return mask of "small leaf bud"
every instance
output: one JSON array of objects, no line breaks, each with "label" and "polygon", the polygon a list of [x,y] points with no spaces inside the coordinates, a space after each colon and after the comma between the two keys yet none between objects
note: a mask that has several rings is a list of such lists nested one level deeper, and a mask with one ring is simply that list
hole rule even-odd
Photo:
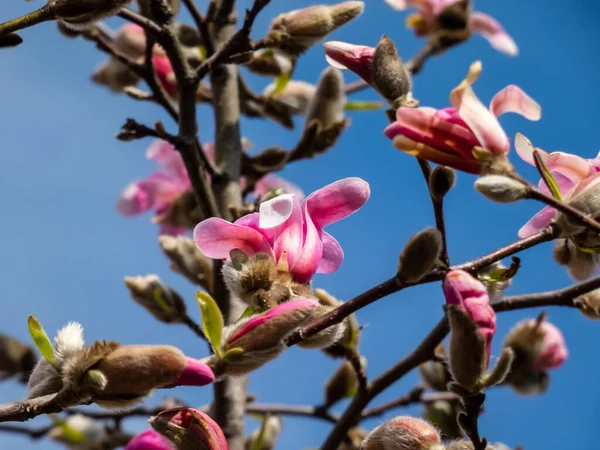
[{"label": "small leaf bud", "polygon": [[418,281],[431,272],[439,258],[442,248],[442,237],[440,232],[436,229],[429,227],[413,235],[408,241],[400,254],[399,261],[398,272],[397,276],[400,281],[408,283],[412,283]]},{"label": "small leaf bud", "polygon": [[475,189],[482,194],[488,199],[498,203],[512,203],[527,197],[527,187],[521,182],[509,177],[501,175],[486,175],[477,179],[475,183]]},{"label": "small leaf bud", "polygon": [[442,200],[449,191],[454,187],[456,180],[456,174],[455,170],[449,167],[441,165],[438,165],[432,170],[429,181],[429,186],[432,196],[438,201]]},{"label": "small leaf bud", "polygon": [[157,275],[146,275],[148,276],[125,277],[125,284],[129,290],[133,300],[142,306],[158,320],[162,322],[169,323],[183,322],[186,317],[186,307],[182,298],[178,293],[161,281]]}]

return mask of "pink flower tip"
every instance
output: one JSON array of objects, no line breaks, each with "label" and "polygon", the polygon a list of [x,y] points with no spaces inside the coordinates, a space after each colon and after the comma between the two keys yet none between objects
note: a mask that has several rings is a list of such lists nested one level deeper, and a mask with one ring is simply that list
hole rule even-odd
[{"label": "pink flower tip", "polygon": [[169,440],[153,430],[146,430],[133,437],[126,446],[124,450],[174,450],[174,447]]},{"label": "pink flower tip", "polygon": [[568,356],[568,352],[563,335],[559,328],[548,322],[544,321],[540,325],[543,335],[540,353],[533,365],[534,369],[542,371],[559,367],[564,363]]},{"label": "pink flower tip", "polygon": [[149,420],[149,423],[162,434],[174,439],[181,439],[181,435],[185,433],[190,433],[186,439],[192,445],[197,445],[193,448],[200,448],[208,450],[228,450],[228,445],[225,437],[219,425],[208,415],[196,409],[190,408],[176,408],[163,411]]},{"label": "pink flower tip", "polygon": [[375,48],[361,45],[356,45],[338,41],[330,41],[323,44],[325,50],[327,62],[334,67],[344,70],[349,70],[355,73],[362,78],[368,83],[372,83],[372,73],[373,57],[375,52]]},{"label": "pink flower tip", "polygon": [[203,386],[214,382],[215,376],[211,368],[202,361],[186,356],[187,364],[183,371],[176,380],[173,381],[173,384],[179,386]]}]

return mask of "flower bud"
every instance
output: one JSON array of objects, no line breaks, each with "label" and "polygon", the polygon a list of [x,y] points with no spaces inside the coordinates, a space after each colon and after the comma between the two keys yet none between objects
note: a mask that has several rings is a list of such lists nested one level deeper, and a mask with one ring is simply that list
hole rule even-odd
[{"label": "flower bud", "polygon": [[[309,349],[320,349],[332,347],[341,340],[345,332],[347,322],[343,321],[342,322],[332,325],[310,337],[304,339],[297,343],[298,347]],[[330,312],[336,308],[320,305],[316,307],[310,320],[313,320]]]},{"label": "flower bud", "polygon": [[419,365],[419,372],[423,381],[424,381],[427,386],[434,390],[442,392],[447,390],[447,385],[452,379],[445,364],[437,361],[429,361]]},{"label": "flower bud", "polygon": [[459,270],[453,270],[447,274],[443,284],[443,288],[446,299],[448,317],[451,329],[450,346],[449,368],[454,380],[467,390],[473,389],[487,370],[491,349],[491,341],[496,329],[496,318],[495,313],[489,303],[489,297],[485,286],[478,280],[466,272]]},{"label": "flower bud", "polygon": [[186,306],[181,296],[174,290],[161,281],[157,275],[146,275],[148,276],[125,277],[124,281],[134,301],[138,303],[154,316],[158,320],[166,323],[183,322],[186,317]]},{"label": "flower bud", "polygon": [[178,96],[178,91],[176,78],[172,66],[168,57],[164,56],[154,56],[152,60],[156,73],[156,75],[162,87],[172,100],[176,100]]},{"label": "flower bud", "polygon": [[217,423],[206,414],[198,410],[190,408],[178,408],[164,411],[163,411],[149,420],[150,425],[159,433],[166,437],[177,445],[177,450],[228,450],[226,438]]},{"label": "flower bud", "polygon": [[409,98],[411,91],[412,83],[410,74],[399,56],[393,41],[384,35],[379,42],[373,56],[373,68],[372,73],[374,86],[383,96],[387,100],[396,107],[404,105]]},{"label": "flower bud", "polygon": [[439,201],[443,199],[448,192],[454,187],[456,180],[456,174],[455,170],[449,167],[441,165],[438,165],[432,170],[429,181],[429,186],[432,196]]},{"label": "flower bud", "polygon": [[301,115],[305,115],[308,111],[308,107],[314,96],[316,91],[316,86],[307,82],[301,81],[290,80],[280,92],[275,92],[276,88],[275,84],[270,84],[264,89],[263,94],[264,96],[271,97],[275,100],[282,103]]},{"label": "flower bud", "polygon": [[94,83],[108,87],[113,92],[122,92],[127,87],[134,86],[138,83],[140,78],[128,67],[114,57],[110,57],[108,60],[97,67],[91,77],[91,79]]},{"label": "flower bud", "polygon": [[106,428],[102,423],[80,414],[76,414],[66,418],[63,423],[51,429],[48,433],[48,437],[56,441],[66,444],[73,449],[91,449],[102,448],[102,444],[107,436]]},{"label": "flower bud", "polygon": [[406,416],[399,416],[384,423],[373,430],[362,443],[362,450],[443,450],[444,448],[439,435],[435,428],[427,422],[417,418]]},{"label": "flower bud", "polygon": [[457,420],[457,416],[460,410],[458,402],[453,402],[445,400],[437,400],[433,402],[426,402],[424,405],[424,418],[435,426],[439,430],[441,435],[444,440],[459,439],[464,436],[463,432]]},{"label": "flower bud", "polygon": [[20,381],[25,383],[29,375],[35,366],[37,357],[33,349],[15,338],[4,334],[0,334],[0,378],[4,378],[16,375],[20,375]]},{"label": "flower bud", "polygon": [[361,444],[368,435],[370,433],[366,430],[358,427],[354,427],[349,430],[345,438],[340,444],[336,450],[361,450]]},{"label": "flower bud", "polygon": [[270,76],[277,77],[289,73],[292,69],[292,62],[289,57],[275,50],[267,49],[269,50],[258,50],[253,53],[250,60],[243,65],[251,72],[264,76]]},{"label": "flower bud", "polygon": [[85,0],[52,0],[50,3],[56,19],[60,20],[69,27],[75,30],[81,30],[87,28],[97,21],[109,17],[118,13],[131,0],[97,0],[93,1]]},{"label": "flower bud", "polygon": [[[253,431],[251,435],[247,439],[245,443],[245,450],[273,450],[275,447],[276,440],[282,429],[282,420],[280,416],[272,415],[264,418],[264,422],[262,427]],[[256,445],[260,437],[260,446]]]},{"label": "flower bud", "polygon": [[434,228],[428,227],[411,237],[406,244],[401,253],[399,259],[398,273],[397,276],[400,281],[406,283],[413,283],[418,281],[430,273],[435,266],[442,250],[442,237],[440,232]]},{"label": "flower bud", "polygon": [[591,319],[595,320],[600,319],[600,289],[596,289],[581,296],[575,299],[575,303],[579,308],[583,315]]},{"label": "flower bud", "polygon": [[[321,349],[327,355],[334,358],[343,358],[348,354],[348,350],[355,351],[358,347],[361,327],[356,318],[355,314],[351,314],[344,319],[345,329],[343,334],[339,340],[334,345]],[[344,303],[337,299],[322,289],[315,289],[314,294],[322,305],[336,308]]]},{"label": "flower bud", "polygon": [[132,438],[127,445],[124,450],[175,450],[175,446],[165,437],[153,430],[145,430]]},{"label": "flower bud", "polygon": [[280,15],[273,20],[269,31],[265,39],[267,42],[271,42],[281,50],[292,56],[298,56],[333,31],[361,14],[365,4],[361,1],[347,1],[334,5],[317,5],[288,12]]},{"label": "flower bud", "polygon": [[527,192],[527,187],[521,182],[509,177],[501,175],[486,175],[477,179],[475,183],[475,189],[482,194],[488,199],[498,203],[512,203],[526,198]]},{"label": "flower bud", "polygon": [[[464,440],[453,441],[448,445],[447,450],[474,450],[474,446],[471,440]],[[491,445],[488,443],[485,450],[510,450],[505,444],[499,443],[495,443]]]},{"label": "flower bud", "polygon": [[355,45],[338,41],[330,41],[323,44],[325,50],[327,62],[334,67],[343,70],[347,69],[353,72],[359,76],[369,84],[373,85],[373,57],[375,52],[375,48],[361,45]]},{"label": "flower bud", "polygon": [[357,375],[352,365],[349,361],[345,361],[333,374],[325,384],[325,401],[324,406],[329,407],[335,404],[351,394],[357,384]]},{"label": "flower bud", "polygon": [[329,67],[323,71],[317,85],[316,91],[309,105],[306,122],[306,127],[313,121],[319,121],[322,130],[327,130],[344,119],[344,106],[346,102],[346,98],[344,92],[344,81],[341,72],[333,67]]},{"label": "flower bud", "polygon": [[212,273],[213,269],[213,265],[212,260],[206,257],[196,246],[193,240],[187,237],[181,236],[176,237],[168,235],[161,235],[159,238],[159,245],[171,262],[171,269],[186,277],[192,283],[202,286],[208,291],[212,291],[213,277]]},{"label": "flower bud", "polygon": [[19,45],[23,42],[23,40],[19,34],[15,33],[10,33],[0,37],[0,48],[11,48],[15,47]]},{"label": "flower bud", "polygon": [[600,263],[600,254],[593,252],[585,251],[579,248],[569,239],[560,239],[556,241],[553,255],[556,262],[563,266],[567,266],[569,274],[573,279],[580,281],[584,280],[592,276],[597,270]]}]

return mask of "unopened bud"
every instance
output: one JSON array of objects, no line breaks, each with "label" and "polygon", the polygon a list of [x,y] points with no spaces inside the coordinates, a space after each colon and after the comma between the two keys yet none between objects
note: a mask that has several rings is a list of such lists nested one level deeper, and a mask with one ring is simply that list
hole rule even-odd
[{"label": "unopened bud", "polygon": [[333,31],[361,14],[364,9],[364,3],[360,1],[348,1],[334,5],[317,5],[285,13],[275,18],[265,39],[275,45],[281,50],[293,56],[298,56]]},{"label": "unopened bud", "polygon": [[33,349],[15,338],[4,334],[0,334],[0,377],[3,378],[16,375],[20,375],[20,382],[26,382],[29,375],[35,366],[37,357]]},{"label": "unopened bud", "polygon": [[186,316],[186,307],[184,301],[180,295],[174,290],[161,281],[157,275],[146,275],[148,276],[125,277],[125,284],[129,290],[132,298],[154,316],[158,320],[166,323],[181,322],[185,320]]},{"label": "unopened bud", "polygon": [[361,450],[361,444],[368,435],[370,433],[366,430],[358,427],[355,427],[350,429],[344,439],[337,448],[337,450]]},{"label": "unopened bud", "polygon": [[126,446],[124,450],[175,450],[174,445],[165,437],[153,430],[145,430],[132,438]]},{"label": "unopened bud", "polygon": [[512,203],[526,198],[527,192],[527,187],[521,182],[509,177],[501,175],[486,175],[477,179],[475,183],[475,189],[482,194],[488,199],[498,203]]},{"label": "unopened bud", "polygon": [[171,263],[171,269],[184,276],[191,282],[199,285],[205,288],[208,292],[212,292],[213,277],[212,273],[213,269],[212,261],[199,251],[193,240],[187,237],[181,236],[176,237],[167,235],[162,235],[158,238],[160,247],[169,259]]},{"label": "unopened bud", "polygon": [[442,237],[440,232],[434,228],[429,227],[413,235],[407,242],[400,255],[399,260],[398,272],[397,276],[402,282],[413,283],[418,281],[431,272],[436,265],[442,249]]},{"label": "unopened bud", "polygon": [[108,87],[112,92],[122,92],[127,87],[134,86],[138,83],[140,79],[137,74],[133,72],[130,68],[115,58],[111,56],[107,61],[98,66],[92,74],[91,79],[94,83]]},{"label": "unopened bud", "polygon": [[51,3],[54,14],[57,19],[61,20],[69,27],[75,30],[80,30],[88,28],[95,22],[117,14],[131,0],[97,0],[93,1],[73,0],[53,0]]},{"label": "unopened bud", "polygon": [[429,181],[429,185],[430,191],[433,197],[438,200],[442,200],[449,191],[454,187],[456,180],[456,174],[455,170],[449,167],[441,165],[438,165],[432,170]]},{"label": "unopened bud", "polygon": [[156,73],[158,79],[162,87],[171,99],[174,100],[178,98],[178,91],[176,77],[171,64],[169,58],[165,56],[154,56],[152,60]]},{"label": "unopened bud", "polygon": [[457,416],[459,411],[459,407],[458,402],[453,402],[445,400],[437,400],[433,402],[426,402],[424,405],[424,418],[433,424],[440,432],[442,438],[446,440],[455,439],[459,439],[464,436],[463,432],[457,420]]},{"label": "unopened bud", "polygon": [[581,296],[575,299],[575,303],[579,308],[583,315],[591,319],[595,320],[600,319],[600,289],[596,289]]},{"label": "unopened bud", "polygon": [[335,404],[351,394],[357,383],[357,375],[352,365],[349,361],[345,361],[333,374],[325,384],[325,406],[329,407]]},{"label": "unopened bud", "polygon": [[[319,349],[328,348],[339,342],[344,335],[346,327],[346,321],[341,322],[330,326],[310,337],[304,339],[296,344],[300,347],[307,349]],[[330,312],[335,308],[326,306],[320,305],[315,308],[311,321]]]},{"label": "unopened bud", "polygon": [[[486,286],[490,299],[490,303],[493,304],[501,301],[504,295],[504,291],[512,284],[512,277],[516,272],[519,262],[517,258],[516,262],[513,258],[513,263],[511,267],[507,267],[500,261],[491,264],[478,272],[477,275],[478,279]],[[514,269],[515,263],[517,264]]]},{"label": "unopened bud", "polygon": [[324,131],[343,120],[344,116],[344,106],[346,102],[346,98],[344,92],[344,81],[341,73],[337,68],[329,67],[323,71],[319,80],[315,94],[309,106],[306,121],[307,127],[314,120],[318,121]]},{"label": "unopened bud", "polygon": [[149,420],[150,425],[158,432],[176,444],[178,450],[228,450],[227,441],[221,429],[215,421],[205,413],[195,409],[189,408],[178,408],[164,411],[163,411]]},{"label": "unopened bud", "polygon": [[50,430],[47,436],[56,441],[66,444],[71,448],[76,449],[90,449],[101,448],[103,442],[107,436],[106,427],[100,422],[80,414],[69,416],[66,420]]},{"label": "unopened bud", "polygon": [[292,69],[292,62],[289,57],[275,50],[267,49],[269,50],[259,50],[253,53],[251,59],[243,65],[248,69],[248,70],[259,75],[277,77],[289,73]]},{"label": "unopened bud", "polygon": [[444,448],[437,431],[432,425],[425,421],[420,419],[408,416],[399,416],[384,423],[373,430],[362,443],[362,450],[443,450]]},{"label": "unopened bud", "polygon": [[[474,446],[472,441],[463,439],[461,440],[453,441],[448,445],[447,450],[474,450]],[[485,450],[510,450],[505,444],[495,443],[492,445],[488,443],[485,448]]]},{"label": "unopened bud", "polygon": [[275,84],[268,85],[263,92],[263,96],[271,97],[275,100],[282,103],[301,115],[305,115],[308,111],[308,107],[314,96],[316,91],[316,86],[307,82],[301,81],[290,80],[282,90],[278,92],[275,92],[276,88]]},{"label": "unopened bud", "polygon": [[451,377],[445,364],[437,361],[429,361],[419,366],[419,372],[426,385],[432,389],[438,391],[446,391],[448,383],[451,381]]},{"label": "unopened bud", "polygon": [[339,69],[343,70],[347,69],[355,73],[368,83],[373,85],[373,57],[375,52],[375,48],[361,45],[356,45],[338,41],[330,41],[324,43],[326,58],[330,65]]},{"label": "unopened bud", "polygon": [[555,248],[553,254],[554,258],[560,265],[567,266],[570,276],[574,279],[580,281],[584,280],[592,276],[597,270],[600,265],[600,253],[596,253],[595,250],[591,251],[585,251],[579,248],[572,242],[568,239],[561,239],[556,241]]},{"label": "unopened bud", "polygon": [[[351,314],[344,319],[345,329],[343,334],[337,343],[331,346],[322,349],[323,352],[329,356],[335,358],[347,357],[348,350],[353,351],[358,347],[360,336],[360,332],[361,328],[355,315]],[[324,290],[322,289],[315,289],[314,294],[322,305],[336,308],[343,304],[343,302],[337,299]]]},{"label": "unopened bud", "polygon": [[[276,415],[271,415],[263,419],[265,420],[261,428],[254,430],[245,442],[245,450],[274,450],[277,438],[281,432],[283,423],[281,417]],[[260,439],[260,446],[258,443]]]},{"label": "unopened bud", "polygon": [[19,45],[23,42],[23,40],[19,34],[15,33],[10,33],[1,37],[0,38],[0,48],[10,48],[15,47]]},{"label": "unopened bud", "polygon": [[372,70],[373,74],[373,84],[386,100],[393,104],[402,103],[411,92],[412,83],[410,74],[399,55],[393,41],[384,35],[379,42],[374,53]]},{"label": "unopened bud", "polygon": [[444,280],[443,286],[447,307],[447,313],[451,328],[449,368],[454,380],[467,390],[473,389],[487,370],[491,349],[491,341],[496,329],[496,314],[490,305],[487,290],[481,282],[466,272],[459,270],[454,270],[449,272]]},{"label": "unopened bud", "polygon": [[196,28],[191,26],[184,23],[179,22],[175,24],[175,32],[181,44],[185,47],[198,47],[204,45],[201,35]]}]

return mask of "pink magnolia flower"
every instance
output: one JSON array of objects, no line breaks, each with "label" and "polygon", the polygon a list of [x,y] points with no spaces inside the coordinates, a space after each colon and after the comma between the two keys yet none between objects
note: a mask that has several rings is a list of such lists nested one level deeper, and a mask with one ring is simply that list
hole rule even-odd
[{"label": "pink magnolia flower", "polygon": [[396,120],[384,130],[384,134],[393,141],[395,147],[410,154],[440,164],[446,165],[470,173],[478,174],[482,171],[493,171],[493,165],[503,161],[510,148],[509,139],[496,118],[506,112],[515,112],[532,121],[538,121],[541,116],[541,107],[516,85],[509,85],[497,93],[493,98],[488,109],[477,98],[471,86],[478,78],[482,68],[481,62],[477,61],[471,65],[467,77],[450,93],[450,101],[453,106],[437,110],[431,107],[399,108],[396,115]]},{"label": "pink magnolia flower", "polygon": [[153,430],[146,430],[133,437],[125,447],[125,450],[174,450],[175,447],[169,440]]},{"label": "pink magnolia flower", "polygon": [[[417,8],[418,12],[409,23],[415,23],[415,33],[420,36],[429,34],[437,29],[436,17],[444,10],[460,0],[385,0],[386,3],[396,10],[405,10],[412,7]],[[492,17],[486,14],[478,12],[470,12],[468,22],[468,29],[472,32],[480,34],[497,50],[510,56],[516,56],[518,53],[518,48],[515,42],[504,29],[501,24]]]},{"label": "pink magnolia flower", "polygon": [[350,44],[345,42],[335,41],[328,41],[323,44],[325,50],[327,63],[341,70],[349,70],[360,76],[366,83],[373,84],[372,70],[373,60],[376,48],[367,46]]},{"label": "pink magnolia flower", "polygon": [[[548,153],[540,148],[536,148],[547,167],[551,172],[555,179],[562,196],[566,198],[571,198],[586,188],[590,188],[597,178],[596,174],[600,172],[600,153],[595,159],[585,159],[577,155],[561,152]],[[528,236],[548,226],[556,218],[556,210],[548,205],[535,215],[519,230],[518,235],[523,238]],[[515,147],[518,154],[525,162],[535,166],[533,155],[534,147],[528,139],[521,134],[517,134],[515,141]],[[538,184],[539,189],[549,194],[549,189],[541,178]]]},{"label": "pink magnolia flower", "polygon": [[260,205],[260,212],[245,216],[233,223],[217,218],[210,218],[198,224],[194,231],[194,239],[199,249],[208,257],[218,259],[227,259],[231,250],[239,249],[247,254],[266,253],[288,268],[294,280],[300,283],[306,283],[317,273],[331,273],[337,270],[343,259],[343,251],[337,241],[322,229],[326,226],[336,222],[350,215],[362,207],[369,198],[370,192],[368,183],[359,178],[347,178],[335,182],[322,188],[308,196],[301,205],[297,194],[281,195]]},{"label": "pink magnolia flower", "polygon": [[190,408],[176,408],[163,411],[149,420],[149,422],[153,428],[163,435],[174,441],[186,445],[177,448],[194,449],[219,450],[228,450],[228,445],[222,430],[216,422],[208,415],[196,409]]},{"label": "pink magnolia flower", "polygon": [[487,352],[489,360],[491,349],[491,341],[496,330],[496,315],[489,301],[488,291],[482,282],[475,278],[467,272],[460,270],[452,270],[446,276],[444,280],[443,287],[447,305],[454,305],[465,311],[471,318],[476,325],[479,331],[485,338],[487,345]]},{"label": "pink magnolia flower", "polygon": [[[191,184],[181,156],[170,143],[157,139],[148,149],[146,154],[148,159],[155,161],[163,167],[145,179],[132,182],[121,193],[117,201],[117,211],[124,216],[134,216],[153,209],[156,213],[156,217],[160,217],[169,211],[176,199],[185,192],[191,191]],[[280,188],[302,198],[303,194],[298,187],[275,175],[269,174],[260,179],[256,184],[253,193],[258,196],[264,195],[271,190]],[[186,233],[186,228],[165,223],[161,223],[160,233],[177,236]],[[206,145],[205,149],[209,158],[214,159],[214,150],[212,145]],[[246,180],[242,179],[242,189]]]}]

